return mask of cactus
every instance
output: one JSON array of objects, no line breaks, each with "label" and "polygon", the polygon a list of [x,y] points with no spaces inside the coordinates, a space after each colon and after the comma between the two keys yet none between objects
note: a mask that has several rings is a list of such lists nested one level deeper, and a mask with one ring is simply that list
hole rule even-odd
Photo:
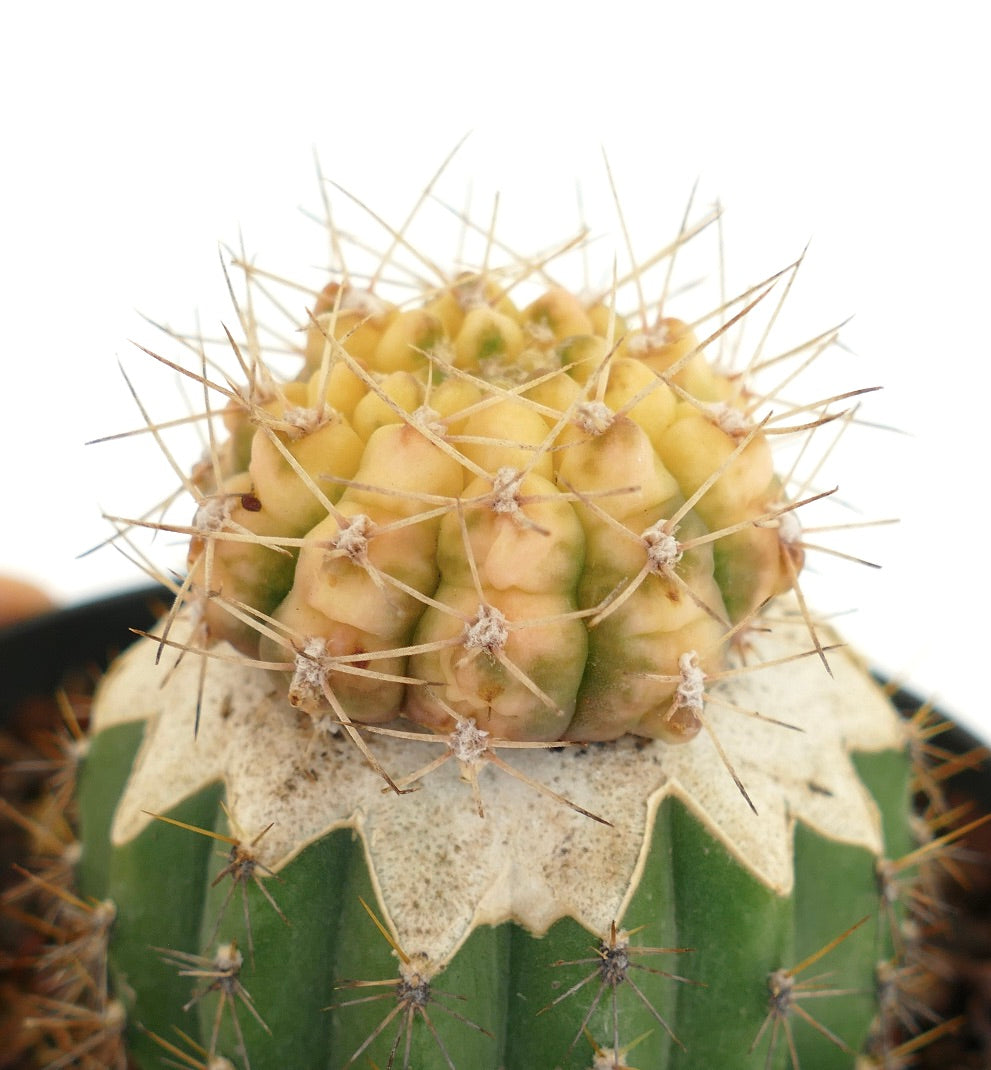
[{"label": "cactus", "polygon": [[[208,452],[184,482],[195,502],[192,522],[124,520],[189,536],[188,567],[170,615],[114,664],[98,693],[79,788],[82,849],[78,893],[99,918],[94,987],[136,1066],[510,1070],[684,1068],[897,1066],[914,1022],[889,995],[916,965],[906,920],[911,908],[910,750],[904,725],[861,665],[806,608],[799,580],[806,550],[796,513],[822,495],[792,474],[775,474],[771,440],[798,439],[805,452],[844,411],[844,397],[787,406],[756,382],[764,341],[750,363],[730,370],[720,358],[734,332],[787,294],[797,264],[689,324],[645,298],[650,263],[595,294],[558,283],[552,256],[446,274],[423,252],[408,274],[416,299],[382,297],[409,243],[399,231],[363,286],[342,262],[290,337],[298,369],[287,375],[263,345],[251,302],[240,304],[244,340],[227,339],[247,383],[220,374],[206,357],[183,372],[212,395]],[[836,340],[829,331],[785,355],[796,366]],[[689,235],[685,230],[659,261],[666,272]],[[266,285],[245,265],[255,295]]]}]

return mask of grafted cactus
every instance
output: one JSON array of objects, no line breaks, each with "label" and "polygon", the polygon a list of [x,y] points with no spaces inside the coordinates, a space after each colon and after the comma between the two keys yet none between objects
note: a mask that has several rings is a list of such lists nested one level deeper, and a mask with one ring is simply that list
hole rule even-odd
[{"label": "grafted cactus", "polygon": [[[772,435],[814,440],[843,407],[817,398],[774,417],[746,365],[731,370],[718,357],[733,330],[775,300],[773,278],[692,325],[644,302],[648,272],[633,269],[638,299],[624,310],[620,285],[589,296],[553,279],[553,259],[418,278],[416,300],[384,300],[381,264],[364,288],[347,269],[315,296],[299,333],[298,373],[277,372],[244,311],[245,340],[231,343],[248,382],[235,388],[205,362],[187,372],[224,400],[209,450],[187,482],[196,504],[192,524],[157,524],[189,535],[188,575],[174,582],[176,609],[112,668],[98,695],[81,785],[81,892],[110,905],[107,996],[126,1018],[129,1052],[139,1066],[343,1068],[353,1066],[526,1070],[613,1068],[853,1067],[857,1054],[894,1067],[906,1018],[886,1005],[876,971],[899,979],[911,965],[900,859],[909,851],[909,757],[903,725],[863,668],[807,610],[798,583],[805,553],[796,513],[820,494],[774,469]],[[797,361],[833,340],[829,334],[790,354]]]}]

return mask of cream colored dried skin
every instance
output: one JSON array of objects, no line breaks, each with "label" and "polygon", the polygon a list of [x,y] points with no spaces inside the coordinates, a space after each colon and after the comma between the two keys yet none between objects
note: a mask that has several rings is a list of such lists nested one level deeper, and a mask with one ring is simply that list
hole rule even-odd
[{"label": "cream colored dried skin", "polygon": [[[313,730],[286,704],[281,677],[224,659],[210,662],[198,738],[192,737],[200,666],[189,656],[175,669],[154,663],[158,643],[145,639],[121,659],[103,684],[95,706],[95,730],[130,721],[147,720],[147,734],[113,823],[113,841],[127,843],[152,819],[211,782],[224,781],[233,822],[248,830],[274,825],[258,847],[261,862],[277,871],[308,844],[335,828],[353,828],[363,841],[382,911],[404,946],[421,948],[436,962],[446,962],[477,924],[497,924],[510,918],[541,934],[559,917],[571,915],[593,932],[606,932],[635,891],[656,809],[668,795],[683,800],[753,875],[780,894],[788,894],[793,881],[792,832],[798,820],[829,838],[881,851],[879,816],[851,763],[850,754],[902,747],[903,728],[884,697],[851,655],[842,650],[830,651],[831,680],[815,656],[738,675],[713,687],[713,695],[798,726],[800,733],[709,704],[707,716],[761,814],[754,818],[705,732],[688,747],[624,739],[594,749],[594,761],[580,749],[502,751],[503,757],[527,776],[613,823],[604,827],[491,767],[479,773],[486,817],[480,819],[454,762],[447,762],[410,795],[394,796],[343,735],[307,749]],[[376,758],[397,780],[443,752],[443,744],[369,736]],[[754,638],[754,653],[764,662],[808,649],[808,633],[799,621]],[[413,907],[425,882],[446,910],[425,912]],[[517,837],[521,827],[541,827],[540,837]]]}]

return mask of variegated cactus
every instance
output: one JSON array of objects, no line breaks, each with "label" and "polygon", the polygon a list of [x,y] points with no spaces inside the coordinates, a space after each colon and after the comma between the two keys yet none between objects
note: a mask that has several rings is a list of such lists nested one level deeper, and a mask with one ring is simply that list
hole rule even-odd
[{"label": "variegated cactus", "polygon": [[[774,468],[772,437],[814,443],[843,405],[815,398],[775,416],[747,364],[731,369],[718,358],[733,331],[776,301],[774,278],[690,324],[647,302],[648,270],[592,295],[560,284],[551,259],[489,267],[415,279],[416,300],[386,300],[382,262],[365,286],[343,265],[300,317],[297,374],[276,371],[245,301],[243,340],[228,339],[247,382],[236,387],[205,360],[186,371],[217,396],[208,451],[186,483],[194,499],[193,523],[155,523],[189,536],[188,570],[171,615],[113,666],[95,701],[93,732],[81,778],[81,893],[108,906],[108,988],[137,1066],[345,1068],[504,1070],[808,1067],[896,1066],[904,1018],[886,1008],[876,972],[908,969],[901,858],[910,850],[908,750],[903,726],[866,671],[807,610],[798,584],[805,551],[796,513],[820,494]],[[788,354],[797,364],[834,339],[828,334]],[[389,243],[389,271],[400,272],[400,234]]]}]

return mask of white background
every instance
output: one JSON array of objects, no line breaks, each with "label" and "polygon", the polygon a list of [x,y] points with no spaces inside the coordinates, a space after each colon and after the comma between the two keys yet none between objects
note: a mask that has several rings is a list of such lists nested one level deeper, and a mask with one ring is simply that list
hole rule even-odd
[{"label": "white background", "polygon": [[[218,242],[243,243],[262,265],[311,267],[326,262],[326,241],[299,209],[321,210],[314,164],[397,224],[453,144],[473,131],[443,180],[443,194],[456,202],[473,180],[481,203],[498,188],[508,231],[524,247],[531,224],[539,246],[574,226],[574,182],[581,180],[589,221],[614,223],[601,155],[607,152],[642,254],[671,234],[696,177],[702,205],[718,196],[726,208],[726,253],[741,277],[783,266],[812,241],[791,308],[813,332],[853,314],[835,370],[843,387],[885,384],[862,408],[863,418],[904,432],[874,431],[833,459],[844,496],[867,518],[902,517],[900,525],[861,531],[853,547],[884,566],[879,572],[817,556],[809,588],[818,607],[844,611],[843,632],[876,664],[989,733],[991,716],[981,690],[988,594],[985,508],[991,167],[987,158],[988,67],[979,5],[892,3],[576,3],[242,3],[22,4],[1,23],[0,307],[2,314],[0,569],[38,580],[63,601],[76,600],[141,580],[131,564],[110,548],[78,561],[76,555],[108,534],[99,512],[153,502],[172,481],[167,469],[136,443],[83,447],[90,438],[141,423],[116,365],[141,378],[146,363],[129,339],[157,346],[161,337],[138,315],[206,331],[231,318],[218,264]],[[144,394],[160,416],[183,411],[166,376]]]}]

